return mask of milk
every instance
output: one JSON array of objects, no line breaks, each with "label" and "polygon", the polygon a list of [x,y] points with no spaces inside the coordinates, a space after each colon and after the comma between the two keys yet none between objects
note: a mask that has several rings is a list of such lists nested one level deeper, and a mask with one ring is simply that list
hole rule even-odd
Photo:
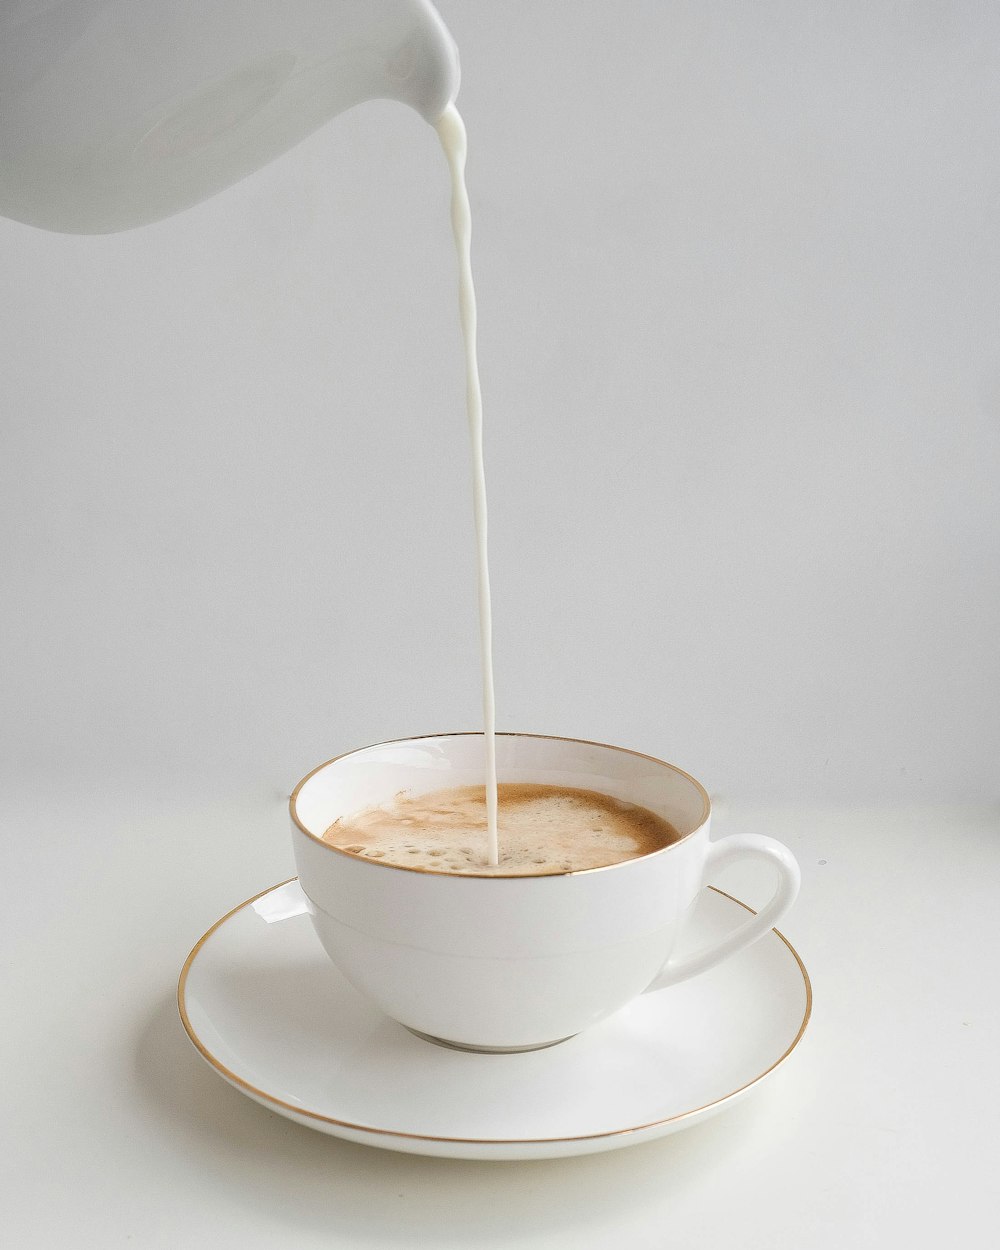
[{"label": "milk", "polygon": [[492,657],[492,625],[487,543],[487,504],[483,448],[482,401],[476,350],[476,303],[471,264],[471,213],[464,176],[467,147],[466,131],[461,117],[453,103],[449,105],[435,125],[449,164],[452,187],[451,216],[459,266],[459,307],[465,350],[467,409],[471,443],[474,510],[477,542],[477,568],[485,755],[488,864],[497,865],[499,861],[497,822],[497,783],[495,749],[495,705]]}]

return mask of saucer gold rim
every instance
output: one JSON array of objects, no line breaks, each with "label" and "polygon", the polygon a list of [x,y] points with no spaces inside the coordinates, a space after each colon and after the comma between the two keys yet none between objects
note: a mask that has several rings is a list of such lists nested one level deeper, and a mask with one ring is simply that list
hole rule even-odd
[{"label": "saucer gold rim", "polygon": [[[214,1055],[197,1033],[189,1017],[185,997],[186,982],[193,963],[201,949],[217,930],[236,914],[265,896],[297,879],[293,876],[262,891],[234,907],[217,920],[202,936],[191,950],[182,967],[177,986],[177,1005],[183,1026],[189,1038],[202,1057],[228,1081],[263,1102],[303,1117],[361,1134],[420,1142],[491,1147],[565,1144],[617,1138],[645,1132],[683,1121],[720,1107],[744,1093],[776,1070],[796,1048],[803,1037],[811,1016],[813,1000],[811,981],[801,957],[785,936],[776,929],[771,930],[784,944],[792,955],[801,974],[805,990],[805,1006],[802,1020],[793,1040],[779,1058],[751,1080],[719,1098],[701,1106],[667,1117],[638,1125],[596,1133],[551,1137],[511,1138],[476,1138],[429,1135],[350,1122],[288,1102],[258,1088],[235,1073]],[[754,914],[752,907],[717,887],[709,885],[709,889]]]}]

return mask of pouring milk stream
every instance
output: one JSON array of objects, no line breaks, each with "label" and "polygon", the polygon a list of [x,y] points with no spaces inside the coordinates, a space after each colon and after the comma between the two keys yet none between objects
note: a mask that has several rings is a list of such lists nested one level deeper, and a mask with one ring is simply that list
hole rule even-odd
[{"label": "pouring milk stream", "polygon": [[499,863],[497,813],[497,779],[495,749],[495,702],[492,660],[492,623],[487,541],[487,503],[483,445],[482,399],[476,348],[477,312],[471,262],[471,214],[464,174],[467,150],[467,135],[462,118],[452,102],[435,125],[450,166],[452,185],[451,217],[459,264],[459,305],[465,351],[468,419],[471,443],[474,509],[478,563],[477,567],[485,750],[487,829],[487,856],[490,866]]}]

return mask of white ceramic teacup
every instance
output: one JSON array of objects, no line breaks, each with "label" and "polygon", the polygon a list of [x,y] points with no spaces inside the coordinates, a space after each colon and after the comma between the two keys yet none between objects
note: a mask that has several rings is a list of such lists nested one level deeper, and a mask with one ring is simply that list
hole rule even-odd
[{"label": "white ceramic teacup", "polygon": [[[664,988],[708,969],[767,932],[791,906],[799,886],[799,870],[791,853],[773,838],[737,834],[712,843],[709,839],[710,801],[702,785],[680,769],[644,754],[588,741],[523,734],[496,735],[499,780],[563,785],[599,791],[644,806],[667,819],[682,836],[677,842],[652,853],[605,867],[536,876],[461,875],[397,866],[363,858],[322,841],[322,834],[336,819],[396,796],[483,783],[483,735],[453,734],[386,742],[345,754],[314,769],[295,788],[290,803],[296,864],[316,932],[326,951],[348,980],[387,1014],[421,1036],[463,1049],[504,1052],[537,1048],[561,1041],[606,1017],[642,993]],[[678,934],[702,887],[725,864],[748,857],[767,860],[775,870],[778,884],[768,905],[719,942],[679,961],[670,959]]]}]

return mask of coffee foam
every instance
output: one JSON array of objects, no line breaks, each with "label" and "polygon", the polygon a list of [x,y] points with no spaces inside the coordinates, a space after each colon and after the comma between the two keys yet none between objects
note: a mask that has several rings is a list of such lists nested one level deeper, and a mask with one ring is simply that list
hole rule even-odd
[{"label": "coffee foam", "polygon": [[501,836],[499,864],[488,864],[485,786],[450,788],[416,796],[402,792],[387,804],[337,819],[323,835],[325,841],[349,853],[381,863],[446,873],[486,875],[543,875],[605,866],[645,855],[677,841],[681,835],[665,820],[647,809],[595,791],[531,783],[503,783],[498,787]]}]

